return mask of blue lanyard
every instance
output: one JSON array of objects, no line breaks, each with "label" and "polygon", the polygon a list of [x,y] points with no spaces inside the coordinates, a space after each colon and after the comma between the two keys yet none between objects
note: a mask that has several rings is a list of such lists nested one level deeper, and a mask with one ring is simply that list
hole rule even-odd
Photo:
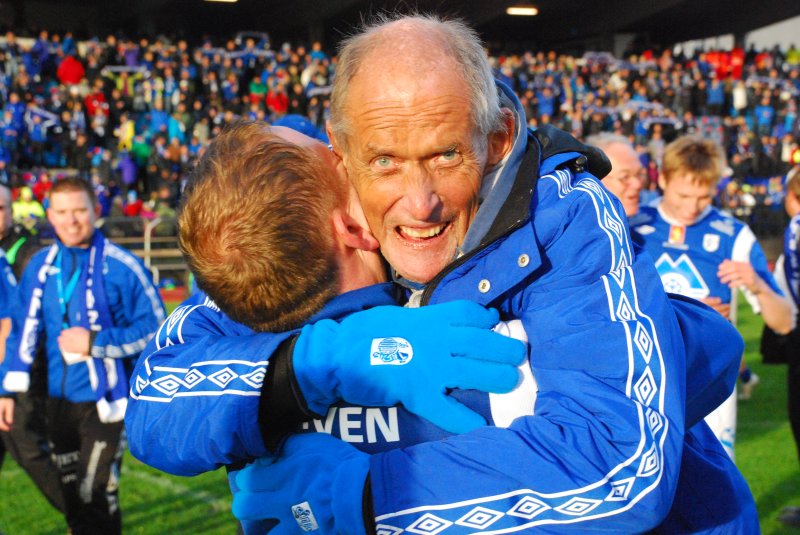
[{"label": "blue lanyard", "polygon": [[62,272],[63,274],[62,259],[62,250],[59,250],[56,260],[56,265],[58,269],[56,280],[60,307],[62,315],[62,327],[65,329],[69,327],[68,306],[78,282],[82,270],[80,266],[75,266],[73,273],[69,280],[65,289],[63,285]]}]

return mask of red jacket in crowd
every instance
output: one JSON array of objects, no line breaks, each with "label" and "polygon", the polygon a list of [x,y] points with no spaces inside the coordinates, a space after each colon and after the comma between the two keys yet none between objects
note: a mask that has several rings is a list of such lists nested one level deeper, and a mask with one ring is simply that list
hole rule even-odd
[{"label": "red jacket in crowd", "polygon": [[77,60],[74,56],[68,54],[59,65],[57,71],[57,76],[60,82],[65,85],[74,85],[79,83],[85,74],[85,70],[81,62]]}]

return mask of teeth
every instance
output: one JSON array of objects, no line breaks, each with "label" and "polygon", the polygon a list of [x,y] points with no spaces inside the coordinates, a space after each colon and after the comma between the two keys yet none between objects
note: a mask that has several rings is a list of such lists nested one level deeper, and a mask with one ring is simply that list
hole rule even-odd
[{"label": "teeth", "polygon": [[415,238],[428,238],[433,237],[437,235],[445,228],[446,224],[442,224],[437,226],[424,229],[415,228],[400,226],[399,228],[402,233],[410,237]]}]

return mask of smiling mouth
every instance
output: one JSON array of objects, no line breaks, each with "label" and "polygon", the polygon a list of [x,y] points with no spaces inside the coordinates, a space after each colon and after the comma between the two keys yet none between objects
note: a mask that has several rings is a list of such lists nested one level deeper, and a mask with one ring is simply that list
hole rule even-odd
[{"label": "smiling mouth", "polygon": [[398,226],[396,230],[399,235],[405,239],[412,241],[423,241],[432,239],[437,237],[444,233],[449,228],[450,222],[425,228],[418,228],[402,226]]}]

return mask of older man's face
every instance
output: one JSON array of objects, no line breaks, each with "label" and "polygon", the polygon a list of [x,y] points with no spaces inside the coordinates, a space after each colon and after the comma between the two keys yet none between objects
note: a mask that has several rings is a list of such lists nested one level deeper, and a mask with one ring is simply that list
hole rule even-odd
[{"label": "older man's face", "polygon": [[603,183],[611,193],[620,199],[628,217],[638,214],[639,208],[640,194],[645,182],[645,171],[638,156],[632,147],[618,143],[611,143],[604,151],[613,165],[611,172],[603,179]]},{"label": "older man's face", "polygon": [[[502,158],[511,135],[493,134],[482,139],[477,134],[470,118],[470,105],[466,86],[454,70],[443,68],[421,73],[408,69],[390,69],[366,63],[350,83],[345,106],[345,113],[351,128],[343,160],[361,201],[370,229],[380,243],[382,253],[399,274],[412,281],[426,283],[451,262],[469,227],[478,208],[478,195],[484,173]],[[336,150],[344,148],[340,142]]]}]

